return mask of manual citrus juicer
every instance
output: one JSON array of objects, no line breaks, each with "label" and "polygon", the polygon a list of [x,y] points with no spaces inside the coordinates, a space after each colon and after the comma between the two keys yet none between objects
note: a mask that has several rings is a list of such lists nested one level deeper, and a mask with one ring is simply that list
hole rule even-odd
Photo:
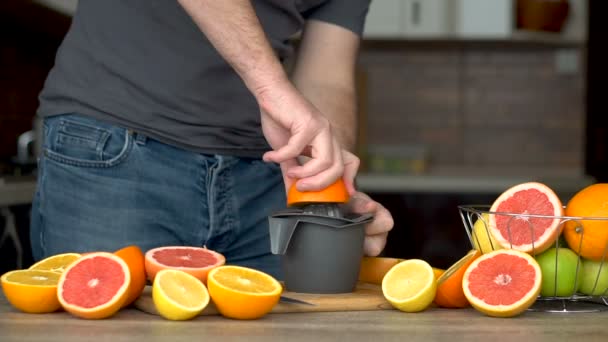
[{"label": "manual citrus juicer", "polygon": [[302,192],[296,189],[295,184],[289,189],[287,197],[287,208],[269,216],[269,229],[272,254],[280,254],[285,285],[286,289],[293,292],[312,293],[345,293],[354,291],[358,278],[365,234],[364,226],[374,218],[371,214],[357,214],[348,212],[343,204],[348,203],[349,197],[344,181],[340,179],[323,190]]}]

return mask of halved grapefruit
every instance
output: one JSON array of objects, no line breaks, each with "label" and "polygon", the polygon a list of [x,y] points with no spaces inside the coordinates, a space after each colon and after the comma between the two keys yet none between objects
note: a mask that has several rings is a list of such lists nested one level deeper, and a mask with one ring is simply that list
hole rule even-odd
[{"label": "halved grapefruit", "polygon": [[221,253],[202,247],[180,246],[166,246],[156,248],[149,250],[145,253],[145,268],[148,279],[153,282],[156,275],[160,270],[167,269],[181,270],[194,276],[206,284],[208,272],[214,268],[225,264],[225,258]]},{"label": "halved grapefruit", "polygon": [[510,317],[518,315],[530,307],[535,301],[540,293],[542,276],[540,267],[534,258],[528,254],[520,251],[509,249],[503,249],[485,254],[474,260],[465,272],[462,285],[465,296],[473,307],[479,311],[493,317]]},{"label": "halved grapefruit", "polygon": [[[513,186],[501,194],[494,202],[490,209],[489,222],[489,228],[493,236],[502,247],[535,254],[541,253],[553,245],[561,232],[563,225],[560,218],[564,212],[562,203],[554,191],[544,184],[536,182],[528,182]],[[548,217],[533,217],[529,215],[540,215]]]},{"label": "halved grapefruit", "polygon": [[105,252],[94,252],[82,256],[67,267],[60,277],[57,292],[57,296],[61,305],[65,310],[78,317],[89,319],[101,319],[109,317],[116,313],[122,306],[129,295],[130,273],[128,265],[119,256]]}]

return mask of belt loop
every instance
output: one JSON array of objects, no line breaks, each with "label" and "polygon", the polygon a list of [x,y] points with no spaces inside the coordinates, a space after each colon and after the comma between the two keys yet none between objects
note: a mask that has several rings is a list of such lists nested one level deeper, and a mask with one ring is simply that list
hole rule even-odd
[{"label": "belt loop", "polygon": [[136,143],[142,145],[146,144],[147,138],[146,136],[131,129],[129,129],[128,132],[133,136]]}]

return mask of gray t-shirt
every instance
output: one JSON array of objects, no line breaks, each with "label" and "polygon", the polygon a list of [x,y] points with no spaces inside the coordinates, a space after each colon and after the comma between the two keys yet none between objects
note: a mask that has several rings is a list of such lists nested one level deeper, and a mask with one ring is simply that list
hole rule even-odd
[{"label": "gray t-shirt", "polygon": [[[40,103],[37,115],[44,116],[77,113],[127,127],[164,142],[202,153],[230,154],[240,156],[258,157],[269,148],[261,132],[259,110],[257,103],[240,78],[222,58],[176,0],[80,0],[71,27],[57,53],[56,60],[39,97]],[[267,36],[280,59],[284,60],[293,52],[287,40],[302,29],[305,20],[314,19],[337,24],[361,35],[370,0],[253,0],[253,4]]]}]

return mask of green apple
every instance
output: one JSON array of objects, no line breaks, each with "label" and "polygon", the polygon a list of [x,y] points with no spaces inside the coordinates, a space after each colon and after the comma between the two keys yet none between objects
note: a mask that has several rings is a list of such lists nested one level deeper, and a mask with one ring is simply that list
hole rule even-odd
[{"label": "green apple", "polygon": [[577,292],[582,280],[582,262],[579,262],[579,256],[570,249],[562,247],[558,248],[553,247],[538,255],[535,258],[539,264],[542,275],[541,296],[546,297],[568,297]]},{"label": "green apple", "polygon": [[608,260],[602,266],[602,261],[598,261],[583,259],[583,270],[581,284],[579,291],[584,294],[596,296],[601,295],[608,296]]}]

